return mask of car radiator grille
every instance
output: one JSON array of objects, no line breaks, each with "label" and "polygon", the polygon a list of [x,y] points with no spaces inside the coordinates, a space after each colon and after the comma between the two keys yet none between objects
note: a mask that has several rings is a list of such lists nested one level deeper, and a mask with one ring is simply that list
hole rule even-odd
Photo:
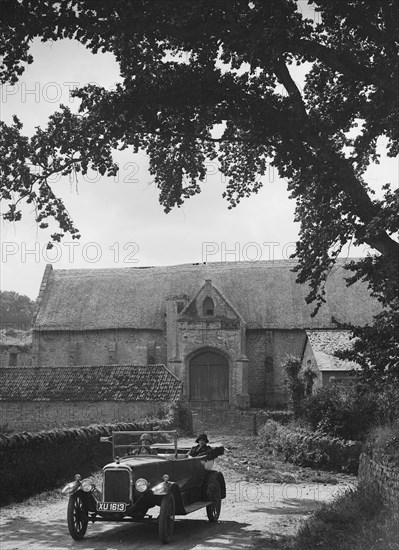
[{"label": "car radiator grille", "polygon": [[130,479],[129,473],[125,470],[108,470],[104,472],[104,493],[103,497],[105,502],[129,502],[130,498],[129,499]]}]

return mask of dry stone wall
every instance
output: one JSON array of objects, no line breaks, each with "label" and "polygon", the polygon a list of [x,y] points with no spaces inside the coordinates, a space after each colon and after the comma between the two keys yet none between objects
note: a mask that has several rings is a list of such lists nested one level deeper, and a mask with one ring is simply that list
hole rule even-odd
[{"label": "dry stone wall", "polygon": [[359,482],[368,485],[373,485],[378,487],[387,503],[391,507],[399,507],[399,452],[394,454],[385,452],[381,450],[366,449],[360,456],[359,470]]}]

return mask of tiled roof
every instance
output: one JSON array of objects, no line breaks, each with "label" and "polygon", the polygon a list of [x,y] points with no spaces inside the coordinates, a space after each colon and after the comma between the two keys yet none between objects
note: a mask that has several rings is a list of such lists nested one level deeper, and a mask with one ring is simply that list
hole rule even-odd
[{"label": "tiled roof", "polygon": [[249,328],[280,328],[284,329],[303,328],[333,328],[332,317],[341,322],[363,325],[371,322],[374,315],[380,311],[379,303],[371,297],[366,284],[360,281],[348,288],[344,279],[350,274],[343,269],[343,261],[339,261],[330,274],[326,286],[326,302],[315,317],[310,316],[315,306],[306,304],[305,299],[309,289],[306,285],[300,285],[295,282],[296,274],[291,271],[296,263],[288,259],[279,261],[231,262],[141,268],[105,269],[47,270],[40,298],[41,303],[35,325],[35,330],[91,330],[113,328],[164,329],[165,315],[165,302],[168,298],[185,297],[191,300],[208,278],[242,317]]},{"label": "tiled roof", "polygon": [[334,356],[334,352],[352,347],[354,341],[350,339],[350,331],[334,330],[307,330],[306,333],[318,366],[320,371],[346,371],[354,369],[359,369],[359,365],[354,362],[340,359]]},{"label": "tiled roof", "polygon": [[164,365],[130,366],[90,366],[23,368],[0,368],[0,400],[5,401],[161,401],[170,401],[175,400],[180,396],[182,384]]}]

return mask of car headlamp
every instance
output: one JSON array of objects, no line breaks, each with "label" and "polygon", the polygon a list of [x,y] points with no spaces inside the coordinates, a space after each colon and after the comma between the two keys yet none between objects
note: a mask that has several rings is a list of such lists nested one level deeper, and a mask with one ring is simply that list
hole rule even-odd
[{"label": "car headlamp", "polygon": [[137,491],[142,493],[144,492],[149,488],[150,484],[147,480],[143,478],[139,478],[135,483],[135,487]]},{"label": "car headlamp", "polygon": [[81,483],[81,489],[85,492],[91,492],[95,487],[95,485],[92,479],[90,478],[85,478]]}]

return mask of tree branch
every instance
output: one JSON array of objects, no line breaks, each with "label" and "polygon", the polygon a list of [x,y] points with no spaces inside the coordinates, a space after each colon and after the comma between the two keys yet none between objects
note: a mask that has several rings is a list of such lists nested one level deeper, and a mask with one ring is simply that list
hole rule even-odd
[{"label": "tree branch", "polygon": [[347,55],[342,55],[322,44],[307,39],[289,40],[285,49],[289,53],[307,54],[308,56],[312,56],[322,61],[332,68],[343,74],[353,77],[368,84],[373,84],[379,87],[385,88],[387,84],[386,78],[378,72],[374,71],[373,74],[353,60],[349,59]]},{"label": "tree branch", "polygon": [[[356,177],[353,171],[353,167],[349,161],[339,156],[326,141],[319,136],[315,130],[314,124],[311,123],[300,92],[296,84],[292,78],[287,67],[281,59],[275,63],[275,72],[277,77],[284,86],[293,102],[295,109],[299,119],[303,125],[303,130],[300,135],[309,142],[308,143],[322,154],[327,159],[335,165],[340,176],[336,181],[341,188],[352,200],[356,214],[363,223],[369,224],[378,213],[379,209],[371,200],[367,192],[361,183]],[[386,233],[381,233],[371,237],[367,238],[366,242],[373,248],[385,255],[399,255],[399,243],[394,240]]]}]

